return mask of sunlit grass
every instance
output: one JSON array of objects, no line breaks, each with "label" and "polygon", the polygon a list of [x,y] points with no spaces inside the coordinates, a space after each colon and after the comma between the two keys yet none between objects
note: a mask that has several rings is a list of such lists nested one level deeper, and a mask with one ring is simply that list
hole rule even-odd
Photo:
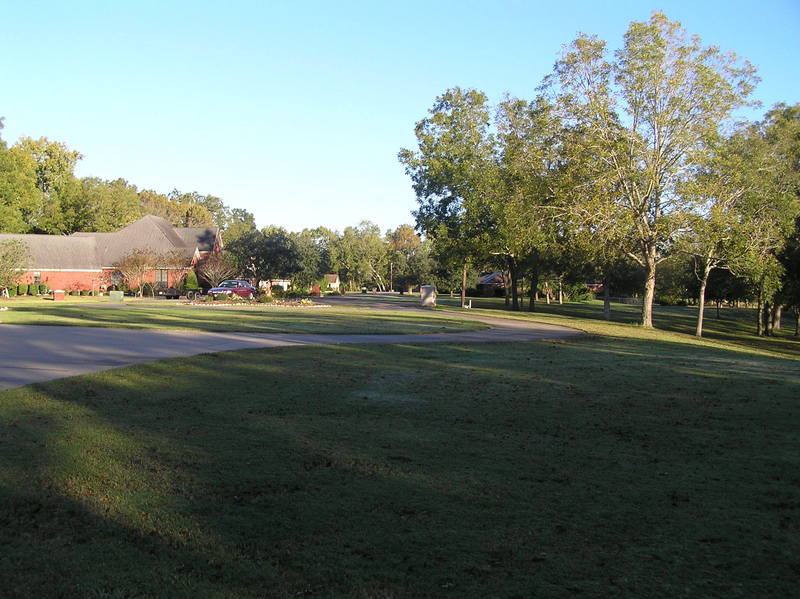
[{"label": "sunlit grass", "polygon": [[418,310],[411,312],[380,310],[360,308],[300,307],[277,309],[269,307],[211,308],[145,303],[114,305],[107,302],[81,300],[99,300],[103,298],[79,298],[75,301],[64,303],[32,298],[9,302],[9,310],[0,312],[0,323],[34,325],[106,327],[120,328],[283,333],[386,334],[396,333],[404,334],[480,330],[484,325],[429,311]]}]

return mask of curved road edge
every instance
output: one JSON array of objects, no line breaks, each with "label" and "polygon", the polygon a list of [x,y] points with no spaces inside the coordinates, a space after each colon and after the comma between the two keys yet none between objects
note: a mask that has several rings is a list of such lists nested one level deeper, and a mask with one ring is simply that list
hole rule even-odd
[{"label": "curved road edge", "polygon": [[569,338],[586,334],[581,331],[560,326],[534,322],[454,313],[461,317],[486,323],[492,328],[477,331],[421,334],[355,334],[233,333],[116,329],[89,327],[71,327],[0,324],[0,390],[155,360],[243,349],[284,347],[306,345],[367,344],[470,343],[511,342]]}]

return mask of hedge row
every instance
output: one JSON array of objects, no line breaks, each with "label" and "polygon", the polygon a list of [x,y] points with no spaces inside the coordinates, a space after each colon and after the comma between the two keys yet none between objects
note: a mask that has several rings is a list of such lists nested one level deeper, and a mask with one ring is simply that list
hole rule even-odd
[{"label": "hedge row", "polygon": [[47,284],[20,284],[8,288],[9,296],[26,295],[42,295],[47,294],[51,291]]}]

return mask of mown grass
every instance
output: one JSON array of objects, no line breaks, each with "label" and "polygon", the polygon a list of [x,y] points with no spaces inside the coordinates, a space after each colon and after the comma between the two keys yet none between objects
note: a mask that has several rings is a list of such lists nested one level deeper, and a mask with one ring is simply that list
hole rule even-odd
[{"label": "mown grass", "polygon": [[480,330],[484,325],[429,311],[408,312],[359,308],[301,307],[275,308],[267,306],[206,308],[161,302],[136,302],[131,305],[97,301],[103,298],[79,298],[75,301],[62,303],[39,299],[22,299],[5,303],[10,309],[0,313],[0,323],[31,325],[76,326],[153,329],[248,332],[265,333],[402,334]]},{"label": "mown grass", "polygon": [[606,332],[564,342],[469,345],[326,347],[232,352],[142,365],[0,392],[0,595],[11,597],[332,597],[793,596],[800,570],[800,369],[796,360],[632,326],[598,323]]},{"label": "mown grass", "polygon": [[[651,338],[664,338],[663,332],[678,333],[679,343],[696,343],[694,337],[697,313],[697,307],[654,306],[654,324],[657,329],[649,332],[638,331],[641,307],[612,303],[612,318],[610,322],[604,320],[602,301],[552,303],[536,302],[535,312],[527,312],[527,298],[523,305],[524,309],[518,312],[509,311],[502,298],[470,298],[473,307],[472,311],[459,309],[459,299],[440,295],[437,300],[439,312],[455,312],[479,314],[551,323],[577,328],[592,334],[607,335],[645,335]],[[783,327],[771,337],[756,337],[755,310],[751,308],[720,308],[718,317],[716,307],[706,307],[703,339],[699,341],[700,345],[733,349],[749,352],[758,352],[786,357],[800,356],[800,337],[795,336],[794,319],[784,313]],[[395,296],[363,295],[359,297],[346,297],[342,303],[357,303],[363,306],[389,306],[418,305],[420,298],[412,296]]]},{"label": "mown grass", "polygon": [[[755,310],[742,308],[724,308],[719,311],[712,307],[705,308],[703,340],[694,338],[697,314],[697,307],[654,306],[654,331],[634,333],[658,339],[662,332],[677,333],[680,343],[698,343],[704,346],[719,347],[791,357],[800,357],[800,338],[794,335],[794,324],[788,315],[784,315],[782,328],[776,331],[773,337],[756,337]],[[626,331],[624,335],[633,334],[629,329],[639,329],[640,307],[620,304],[612,304],[612,318],[610,322],[603,319],[601,301],[558,303],[537,303],[535,312],[510,312],[501,298],[477,299],[473,304],[480,312],[492,313],[506,317],[526,319],[574,327],[594,334],[615,335],[622,330]],[[457,301],[445,299],[442,311],[461,311]]]}]

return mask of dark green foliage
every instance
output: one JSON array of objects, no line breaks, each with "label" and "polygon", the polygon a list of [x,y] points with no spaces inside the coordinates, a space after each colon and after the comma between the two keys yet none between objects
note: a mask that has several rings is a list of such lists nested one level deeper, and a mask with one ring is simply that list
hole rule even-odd
[{"label": "dark green foliage", "polygon": [[28,294],[29,286],[28,284],[19,284],[17,287],[17,295],[26,295]]},{"label": "dark green foliage", "polygon": [[186,275],[184,281],[184,285],[185,289],[190,290],[195,290],[199,289],[199,284],[198,280],[197,275],[194,270],[189,270]]},{"label": "dark green foliage", "polygon": [[80,291],[78,290],[71,290],[69,293],[70,296],[78,296],[80,295]]},{"label": "dark green foliage", "polygon": [[17,287],[16,285],[12,285],[7,288],[9,296],[12,297],[17,295]]}]

